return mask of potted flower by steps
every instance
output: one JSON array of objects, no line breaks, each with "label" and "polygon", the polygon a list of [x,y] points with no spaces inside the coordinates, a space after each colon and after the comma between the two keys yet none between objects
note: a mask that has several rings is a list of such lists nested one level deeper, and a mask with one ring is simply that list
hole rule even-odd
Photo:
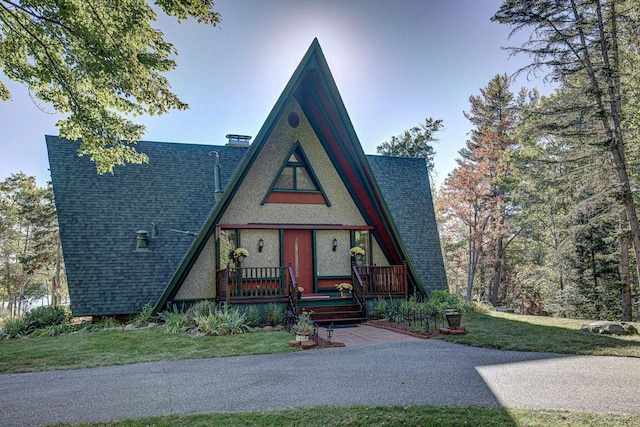
[{"label": "potted flower by steps", "polygon": [[310,336],[315,333],[315,325],[311,318],[312,311],[304,311],[298,318],[292,329],[292,330],[296,335],[296,341],[305,341],[309,340]]},{"label": "potted flower by steps", "polygon": [[349,283],[343,282],[344,283],[337,284],[336,287],[340,293],[342,298],[349,298],[349,297],[353,290],[353,286]]}]

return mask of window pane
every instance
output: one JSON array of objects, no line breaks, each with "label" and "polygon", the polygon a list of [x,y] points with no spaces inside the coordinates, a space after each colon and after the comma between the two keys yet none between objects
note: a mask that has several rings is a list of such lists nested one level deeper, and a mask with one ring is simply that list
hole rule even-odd
[{"label": "window pane", "polygon": [[355,245],[361,248],[365,251],[365,255],[363,256],[356,257],[356,264],[359,266],[364,266],[368,265],[369,255],[369,243],[368,245],[369,231],[355,231]]},{"label": "window pane", "polygon": [[289,167],[285,167],[282,172],[282,173],[275,186],[276,189],[294,189],[293,172],[295,168]]},{"label": "window pane", "polygon": [[297,175],[296,178],[296,182],[297,186],[296,189],[301,190],[317,190],[305,168],[298,167],[296,171]]}]

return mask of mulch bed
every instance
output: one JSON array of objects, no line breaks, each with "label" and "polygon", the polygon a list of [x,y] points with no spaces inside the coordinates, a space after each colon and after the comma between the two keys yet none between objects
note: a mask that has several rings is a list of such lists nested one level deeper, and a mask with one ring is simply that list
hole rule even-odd
[{"label": "mulch bed", "polygon": [[408,325],[400,323],[384,321],[380,320],[369,320],[366,324],[395,332],[401,333],[415,337],[424,339],[431,338],[438,335],[440,333],[437,331],[423,331],[425,330],[417,331],[412,330]]},{"label": "mulch bed", "polygon": [[322,338],[318,337],[318,344],[316,348],[324,348],[341,347],[345,347],[345,344],[340,342],[332,341],[330,342]]}]

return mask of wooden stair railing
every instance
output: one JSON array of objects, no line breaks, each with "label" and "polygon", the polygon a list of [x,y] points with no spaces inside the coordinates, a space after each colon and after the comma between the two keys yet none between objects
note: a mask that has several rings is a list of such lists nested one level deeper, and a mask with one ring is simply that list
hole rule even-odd
[{"label": "wooden stair railing", "polygon": [[364,318],[367,314],[366,307],[366,287],[359,273],[357,265],[352,265],[352,274],[353,296],[360,308]]}]

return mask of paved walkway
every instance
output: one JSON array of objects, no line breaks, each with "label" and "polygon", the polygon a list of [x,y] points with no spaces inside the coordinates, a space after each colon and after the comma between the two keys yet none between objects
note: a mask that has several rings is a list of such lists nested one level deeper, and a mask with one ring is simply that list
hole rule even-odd
[{"label": "paved walkway", "polygon": [[168,414],[186,414],[207,412],[257,411],[298,406],[337,405],[471,405],[597,411],[640,414],[640,373],[638,358],[583,356],[566,356],[544,353],[525,353],[468,347],[432,339],[302,351],[291,353],[149,363],[79,370],[0,375],[0,424],[4,426],[35,426],[48,424],[105,421]]},{"label": "paved walkway", "polygon": [[[412,341],[421,339],[415,337],[364,324],[357,325],[334,326],[334,331],[332,341],[344,343],[348,347],[360,346],[394,342]],[[326,339],[326,327],[319,327],[318,333],[320,337]]]}]

